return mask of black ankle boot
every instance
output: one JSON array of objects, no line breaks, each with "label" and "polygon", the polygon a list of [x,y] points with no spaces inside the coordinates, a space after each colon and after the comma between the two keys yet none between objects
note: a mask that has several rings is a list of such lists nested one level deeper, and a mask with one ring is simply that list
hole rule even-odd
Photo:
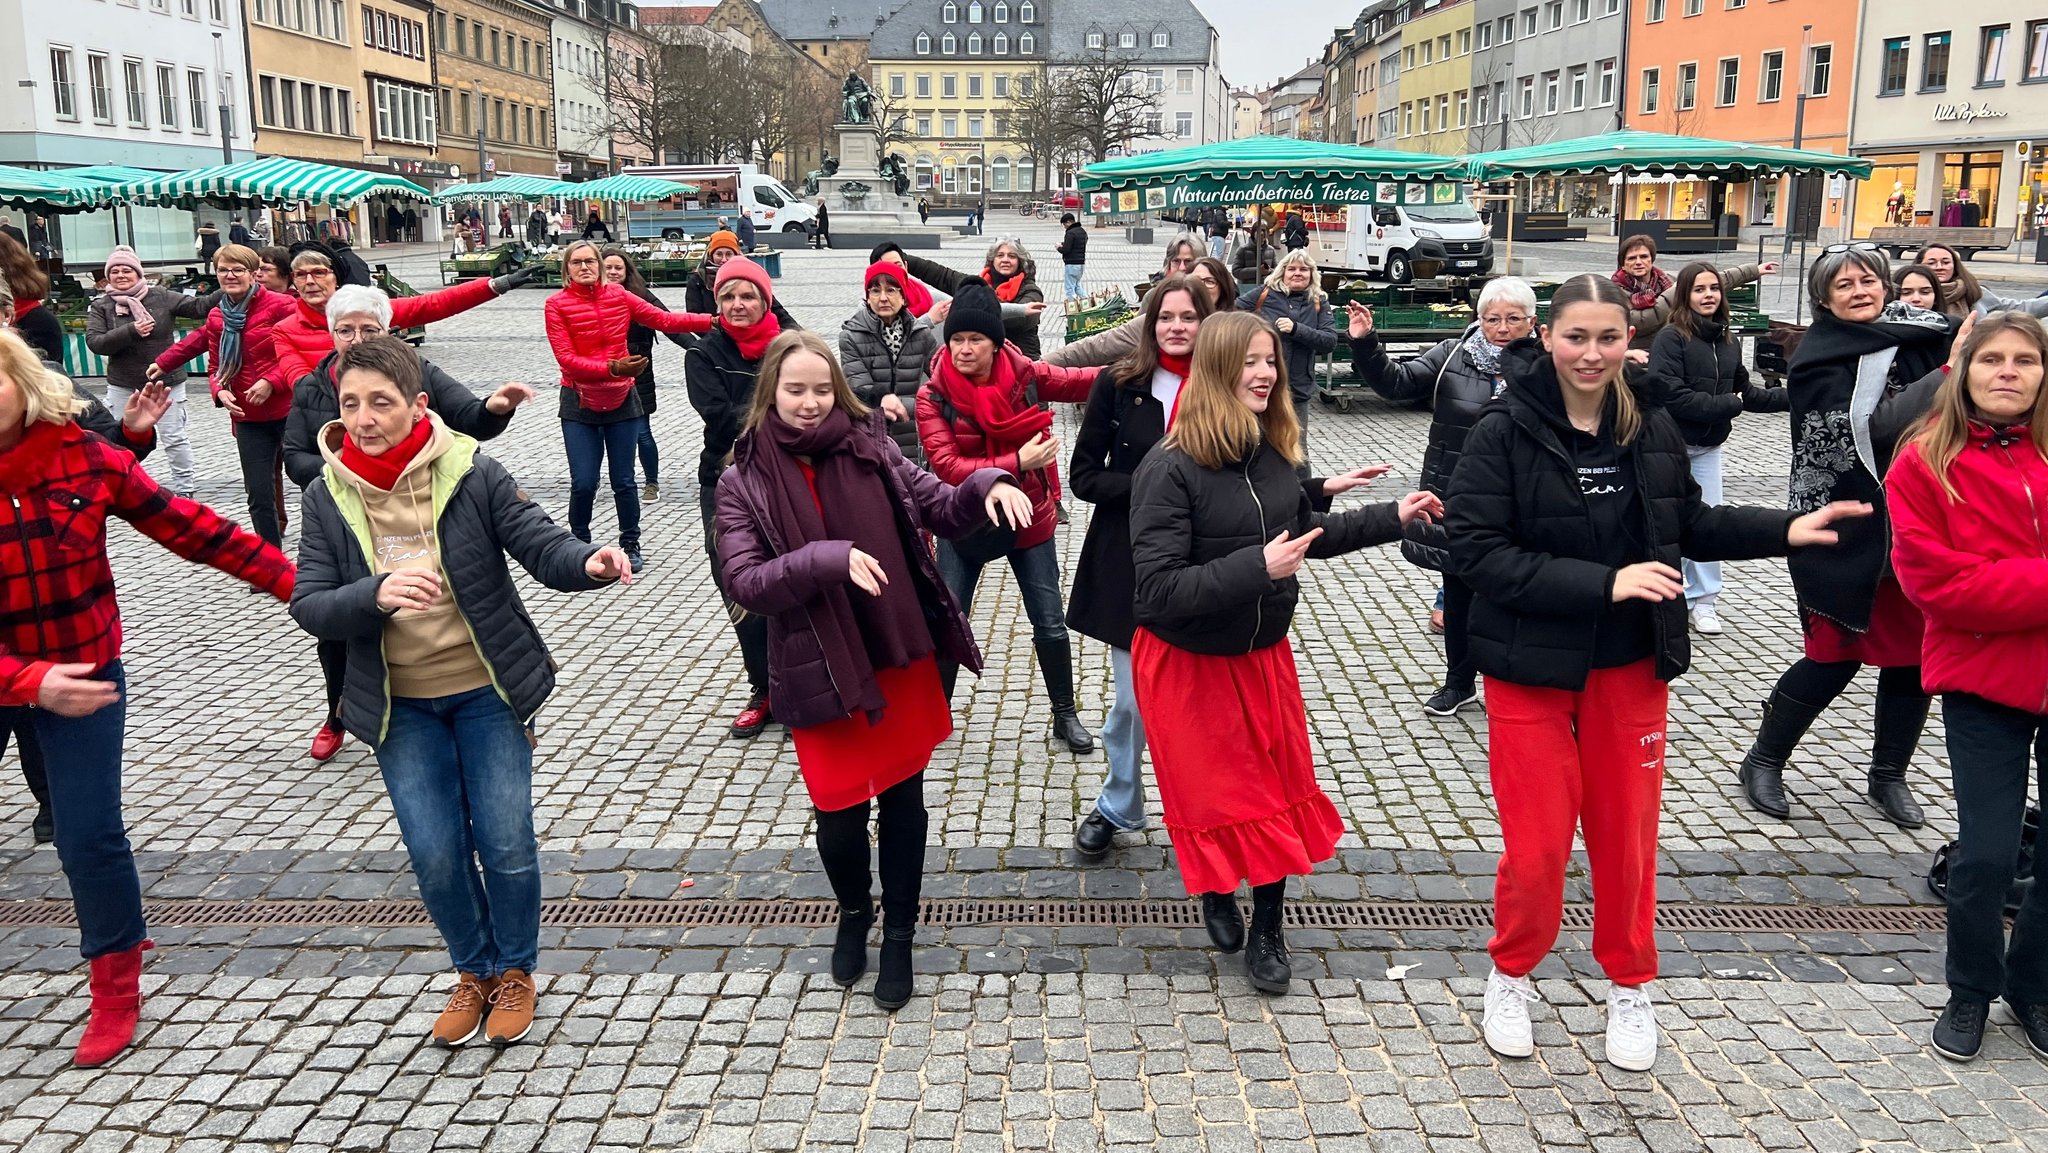
[{"label": "black ankle boot", "polygon": [[1903,829],[1919,829],[1925,824],[1924,813],[1906,783],[1906,770],[1924,726],[1931,701],[1926,695],[1888,692],[1881,683],[1877,693],[1875,707],[1875,738],[1865,797],[1889,820]]},{"label": "black ankle boot", "polygon": [[1093,734],[1079,720],[1075,705],[1071,641],[1063,637],[1057,640],[1039,640],[1034,643],[1053,716],[1052,735],[1077,753],[1091,752],[1095,746]]},{"label": "black ankle boot", "polygon": [[1254,907],[1250,931],[1244,943],[1248,977],[1253,987],[1262,992],[1279,995],[1289,992],[1292,976],[1291,963],[1282,928],[1282,916],[1285,886],[1285,881],[1253,887]]},{"label": "black ankle boot", "polygon": [[1783,783],[1783,773],[1794,748],[1823,708],[1799,701],[1775,689],[1762,706],[1763,716],[1756,739],[1740,765],[1739,778],[1749,804],[1758,811],[1781,820],[1790,817],[1790,802]]},{"label": "black ankle boot", "polygon": [[877,1005],[892,1012],[908,1002],[913,991],[912,962],[915,929],[911,928],[885,928],[879,958],[878,973],[873,993]]},{"label": "black ankle boot", "polygon": [[1236,952],[1245,945],[1245,925],[1241,911],[1233,893],[1206,893],[1201,895],[1204,923],[1211,941],[1219,951],[1228,954]]},{"label": "black ankle boot", "polygon": [[853,908],[842,907],[831,963],[832,979],[844,988],[855,984],[865,971],[867,962],[867,936],[874,923],[873,905],[870,901],[865,907]]},{"label": "black ankle boot", "polygon": [[40,804],[32,821],[32,837],[35,844],[49,844],[54,838],[54,823],[52,814],[47,804]]}]

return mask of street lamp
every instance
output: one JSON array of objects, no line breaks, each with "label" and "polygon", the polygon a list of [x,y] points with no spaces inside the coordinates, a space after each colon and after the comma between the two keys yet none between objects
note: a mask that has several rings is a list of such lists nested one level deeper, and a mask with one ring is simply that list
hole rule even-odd
[{"label": "street lamp", "polygon": [[223,164],[233,163],[230,135],[231,117],[232,112],[225,66],[223,33],[217,31],[212,33],[216,57],[216,73],[219,79],[219,90],[218,121],[220,127]]},{"label": "street lamp", "polygon": [[485,149],[485,110],[480,78],[472,78],[472,84],[474,99],[478,181],[489,180],[487,157]]},{"label": "street lamp", "polygon": [[[1802,148],[1804,115],[1808,94],[1808,79],[1811,69],[1810,61],[1812,24],[1805,24],[1802,31],[1802,49],[1795,107],[1792,147],[1796,149]],[[1789,175],[1787,191],[1790,201],[1787,226],[1784,233],[1781,255],[1790,256],[1793,230],[1800,228],[1802,203],[1800,195],[1801,175],[1795,172]]]}]

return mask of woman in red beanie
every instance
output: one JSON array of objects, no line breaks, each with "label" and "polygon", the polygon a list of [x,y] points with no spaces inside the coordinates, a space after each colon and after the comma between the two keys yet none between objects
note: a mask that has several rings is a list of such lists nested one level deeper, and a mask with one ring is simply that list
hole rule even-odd
[{"label": "woman in red beanie", "polygon": [[913,413],[917,394],[930,375],[931,362],[940,345],[935,327],[918,315],[910,301],[911,287],[917,283],[900,264],[877,260],[864,275],[864,305],[840,326],[839,355],[854,395],[865,404],[882,412],[890,434],[906,457],[922,467],[925,457]]}]

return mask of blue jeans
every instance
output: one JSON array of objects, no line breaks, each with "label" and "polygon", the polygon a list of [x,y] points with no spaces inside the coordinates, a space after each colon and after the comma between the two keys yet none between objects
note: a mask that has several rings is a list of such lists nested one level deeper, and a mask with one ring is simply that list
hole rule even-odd
[{"label": "blue jeans", "polygon": [[1227,236],[1213,236],[1208,239],[1208,250],[1211,257],[1220,261],[1224,259],[1227,243]]},{"label": "blue jeans", "polygon": [[[1010,553],[1008,559],[1019,586],[1035,641],[1043,642],[1067,640],[1056,537],[1029,549]],[[969,613],[982,567],[964,561],[947,540],[938,541],[937,561],[941,576],[965,613]]]},{"label": "blue jeans", "polygon": [[636,447],[640,465],[646,476],[647,482],[651,485],[659,485],[659,451],[651,427],[651,417],[643,417],[636,438]]},{"label": "blue jeans", "polygon": [[1129,649],[1111,648],[1114,702],[1099,733],[1109,762],[1109,770],[1095,803],[1096,812],[1118,829],[1128,831],[1145,825],[1143,762],[1146,741],[1144,728],[1137,704]]},{"label": "blue jeans", "polygon": [[392,697],[389,727],[376,754],[425,907],[447,944],[457,970],[489,979],[514,968],[531,974],[536,964],[542,889],[532,807],[532,749],[526,729],[492,686],[437,699]]},{"label": "blue jeans", "polygon": [[[1704,447],[1687,446],[1691,475],[1701,490],[1702,501],[1710,507],[1724,504],[1722,473],[1723,446]],[[1721,562],[1697,562],[1683,558],[1682,571],[1688,607],[1714,604],[1722,587]]]},{"label": "blue jeans", "polygon": [[1065,295],[1070,298],[1081,295],[1082,280],[1086,265],[1067,264],[1063,266],[1065,279]]},{"label": "blue jeans", "polygon": [[640,504],[635,471],[635,449],[644,419],[603,424],[589,424],[566,420],[561,423],[571,476],[569,523],[572,534],[588,543],[591,539],[591,524],[600,470],[608,461],[610,480],[619,523],[620,547],[629,552],[638,552],[640,541]]},{"label": "blue jeans", "polygon": [[114,703],[84,717],[67,717],[46,709],[32,710],[36,736],[42,748],[52,752],[57,771],[49,774],[50,806],[55,825],[55,844],[71,893],[80,930],[80,953],[87,959],[124,951],[141,943],[147,937],[139,881],[122,814],[121,779],[126,700],[123,664],[116,659],[93,676],[113,683],[120,695]]}]

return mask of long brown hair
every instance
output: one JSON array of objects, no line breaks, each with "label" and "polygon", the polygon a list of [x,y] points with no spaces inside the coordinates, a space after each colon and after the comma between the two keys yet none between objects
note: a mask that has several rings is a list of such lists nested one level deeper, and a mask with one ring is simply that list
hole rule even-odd
[{"label": "long brown hair", "polygon": [[1236,311],[1238,285],[1234,274],[1224,261],[1212,256],[1205,256],[1196,262],[1197,266],[1206,270],[1215,280],[1218,287],[1217,298],[1213,303],[1213,312]]},{"label": "long brown hair", "polygon": [[[1984,289],[1967,267],[1959,253],[1949,245],[1938,243],[1924,245],[1915,255],[1914,263],[1924,265],[1926,254],[1931,250],[1939,249],[1948,253],[1955,271],[1955,283],[1961,286],[1959,296],[1956,302],[1962,306],[1962,315],[1967,315],[1983,297]],[[1937,287],[1940,291],[1938,305],[1945,305],[1949,303],[1947,286],[1937,280]],[[1937,311],[1946,310],[1938,307]]]},{"label": "long brown hair", "polygon": [[1722,288],[1719,304],[1710,319],[1722,326],[1721,341],[1733,341],[1733,335],[1729,330],[1730,314],[1725,283],[1719,271],[1714,265],[1704,262],[1692,262],[1682,268],[1675,281],[1676,300],[1669,323],[1689,340],[1699,335],[1694,326],[1700,317],[1691,306],[1691,294],[1699,275],[1711,275]]},{"label": "long brown hair", "polygon": [[[2023,312],[2009,311],[1983,315],[1959,348],[1960,371],[1953,371],[1938,390],[1931,413],[1918,429],[1908,435],[1907,443],[1917,446],[1921,457],[1951,501],[1961,502],[1948,471],[1969,441],[1969,425],[1976,415],[1969,393],[1969,378],[1978,350],[1992,338],[2012,331],[2033,342],[2048,366],[2048,331],[2037,318]],[[2028,423],[2030,440],[2037,453],[2048,460],[2048,380],[2041,382]]]},{"label": "long brown hair", "polygon": [[1159,350],[1156,330],[1166,295],[1181,291],[1188,295],[1199,320],[1206,319],[1212,312],[1207,291],[1191,277],[1175,275],[1162,279],[1147,295],[1144,302],[1138,346],[1112,365],[1113,379],[1145,389],[1159,365]]},{"label": "long brown hair", "polygon": [[[1610,279],[1589,273],[1573,277],[1556,290],[1551,299],[1549,311],[1550,322],[1544,326],[1544,341],[1547,352],[1551,349],[1550,334],[1569,306],[1586,303],[1612,306],[1619,309],[1625,329],[1631,301],[1626,291]],[[1632,389],[1625,380],[1625,365],[1607,381],[1606,390],[1615,407],[1614,435],[1616,444],[1627,445],[1640,433],[1643,423],[1643,414]],[[1557,373],[1556,387],[1563,389],[1562,373]]]},{"label": "long brown hair", "polygon": [[758,369],[756,387],[742,425],[742,433],[750,433],[758,429],[774,409],[774,400],[783,363],[791,356],[803,352],[814,353],[827,363],[832,378],[835,408],[843,409],[855,420],[865,417],[871,410],[853,392],[839,360],[821,337],[807,330],[785,331],[771,342],[764,353]]},{"label": "long brown hair", "polygon": [[[1279,337],[1271,325],[1256,314],[1240,311],[1213,315],[1202,324],[1193,353],[1191,371],[1178,399],[1178,413],[1163,443],[1180,450],[1201,467],[1215,469],[1246,458],[1263,439],[1266,446],[1293,466],[1301,463],[1300,426],[1293,409]],[[1235,395],[1246,357],[1255,339],[1262,335],[1272,342],[1277,380],[1265,412],[1254,415]]]},{"label": "long brown hair", "polygon": [[46,299],[50,285],[49,278],[35,263],[29,251],[12,237],[0,233],[0,276],[4,276],[18,305]]}]

